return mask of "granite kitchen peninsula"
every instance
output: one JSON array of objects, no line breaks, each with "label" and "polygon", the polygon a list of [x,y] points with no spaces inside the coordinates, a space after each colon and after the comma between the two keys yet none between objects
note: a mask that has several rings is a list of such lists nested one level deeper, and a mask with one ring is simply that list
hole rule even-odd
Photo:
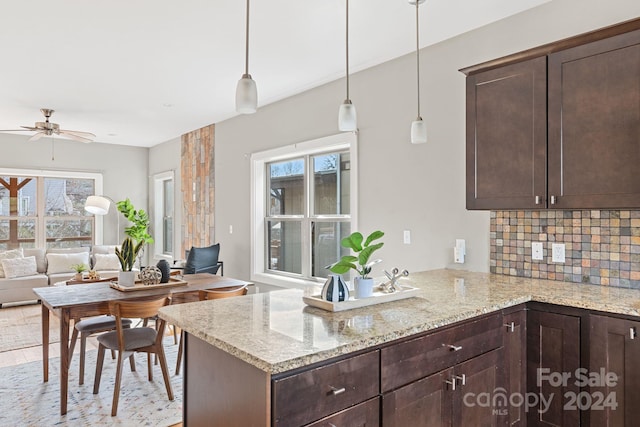
[{"label": "granite kitchen peninsula", "polygon": [[[636,290],[452,270],[436,270],[412,274],[401,282],[422,289],[418,297],[334,313],[305,305],[301,296],[317,294],[319,289],[277,291],[234,298],[177,305],[162,308],[159,316],[185,330],[184,421],[186,426],[217,425],[223,426],[380,425],[390,426],[511,424],[527,417],[530,426],[543,421],[568,426],[589,420],[592,426],[637,415],[640,401],[618,384],[639,390],[640,380],[633,372],[625,371],[625,358],[640,357],[635,331],[640,329],[640,291]],[[581,387],[571,380],[552,388],[551,381],[537,381],[538,372],[574,373],[580,368],[595,372],[615,372],[621,381],[598,388]],[[462,401],[466,397],[501,391],[508,396],[529,394],[547,398],[532,408],[523,404],[492,407]],[[609,404],[599,411],[572,410],[567,399],[582,392],[594,397],[598,393],[616,396],[616,408]],[[625,351],[608,352],[614,344]]]}]

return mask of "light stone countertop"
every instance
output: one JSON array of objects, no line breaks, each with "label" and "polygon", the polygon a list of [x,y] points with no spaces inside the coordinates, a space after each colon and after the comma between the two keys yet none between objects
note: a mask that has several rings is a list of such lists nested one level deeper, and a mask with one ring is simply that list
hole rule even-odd
[{"label": "light stone countertop", "polygon": [[536,301],[612,313],[640,316],[640,290],[561,282],[455,270],[436,270],[411,274],[400,282],[422,289],[417,297],[334,313],[307,306],[301,296],[319,294],[319,288],[305,290],[289,289],[225,299],[182,304],[161,308],[160,316],[191,334],[271,374],[279,373],[388,342],[529,301]]}]

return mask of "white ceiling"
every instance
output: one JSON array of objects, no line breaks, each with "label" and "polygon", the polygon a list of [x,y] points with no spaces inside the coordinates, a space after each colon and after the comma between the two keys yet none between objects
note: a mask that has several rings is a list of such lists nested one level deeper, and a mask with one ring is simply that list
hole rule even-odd
[{"label": "white ceiling", "polygon": [[[3,22],[0,28],[0,50],[3,60],[0,69],[0,129],[14,129],[43,120],[39,108],[56,109],[52,118],[61,128],[93,132],[99,142],[149,147],[193,130],[234,116],[235,86],[244,69],[245,0],[17,0],[4,2],[2,9]],[[344,48],[345,0],[253,0],[251,4],[250,42],[250,72],[258,85],[259,107],[344,76]],[[415,9],[405,0],[350,0],[350,63],[352,73],[412,52],[415,45]],[[429,45],[549,1],[544,0],[429,0],[420,7],[421,47]],[[336,111],[342,100],[336,98]]]}]

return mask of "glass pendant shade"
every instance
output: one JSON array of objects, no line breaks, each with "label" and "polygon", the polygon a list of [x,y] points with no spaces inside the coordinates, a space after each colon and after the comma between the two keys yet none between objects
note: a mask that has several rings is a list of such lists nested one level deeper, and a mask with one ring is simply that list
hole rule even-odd
[{"label": "glass pendant shade", "polygon": [[426,124],[420,116],[414,121],[412,122],[411,127],[411,144],[421,144],[427,142],[427,128]]},{"label": "glass pendant shade", "polygon": [[243,74],[242,78],[238,82],[236,92],[236,111],[239,113],[248,114],[255,113],[257,109],[257,87],[255,81],[252,79],[250,74]]},{"label": "glass pendant shade", "polygon": [[356,109],[349,99],[347,99],[340,105],[338,117],[338,127],[340,131],[357,131],[357,120]]},{"label": "glass pendant shade", "polygon": [[85,209],[86,211],[96,215],[105,215],[108,213],[110,205],[110,201],[104,197],[98,196],[93,195],[88,197],[85,203]]}]

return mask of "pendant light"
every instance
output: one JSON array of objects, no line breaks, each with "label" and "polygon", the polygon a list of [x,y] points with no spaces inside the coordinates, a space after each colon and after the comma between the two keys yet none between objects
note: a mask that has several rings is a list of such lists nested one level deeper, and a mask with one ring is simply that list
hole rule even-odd
[{"label": "pendant light", "polygon": [[249,0],[246,0],[246,32],[245,67],[245,71],[241,78],[238,82],[236,90],[236,111],[239,113],[248,114],[255,113],[257,109],[257,87],[249,72]]},{"label": "pendant light", "polygon": [[357,131],[357,121],[356,110],[349,97],[349,0],[346,0],[346,98],[342,104],[340,105],[338,117],[338,126],[341,131]]},{"label": "pendant light", "polygon": [[419,41],[419,5],[426,0],[408,0],[410,5],[415,5],[416,15],[416,58],[417,80],[417,118],[411,123],[411,143],[416,144],[427,143],[427,127],[420,114],[420,61],[419,52],[420,48]]}]

